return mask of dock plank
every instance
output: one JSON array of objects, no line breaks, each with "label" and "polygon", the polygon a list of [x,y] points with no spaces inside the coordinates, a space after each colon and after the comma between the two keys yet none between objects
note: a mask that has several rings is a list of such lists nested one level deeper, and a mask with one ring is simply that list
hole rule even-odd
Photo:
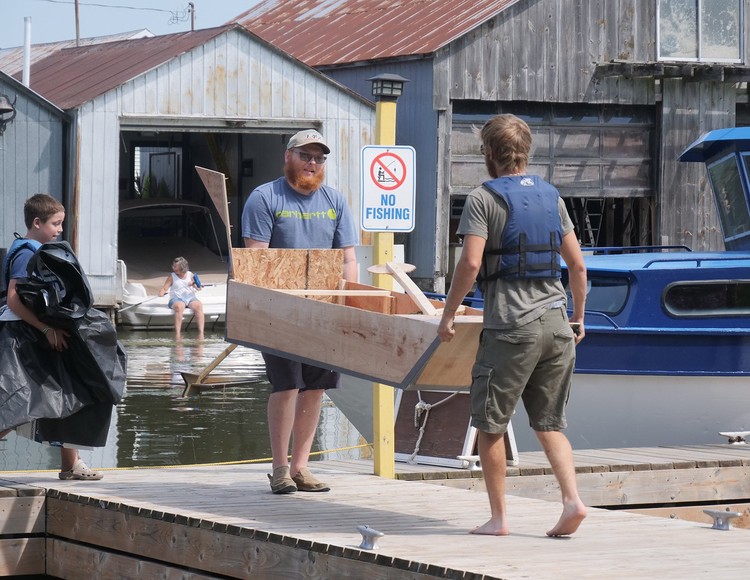
[{"label": "dock plank", "polygon": [[[328,577],[421,578],[451,575],[489,579],[554,578],[624,578],[747,577],[746,563],[736,555],[745,552],[750,530],[717,531],[706,524],[593,508],[578,533],[568,541],[557,541],[544,536],[559,515],[559,504],[517,496],[507,497],[512,536],[501,538],[470,535],[466,532],[489,517],[486,494],[427,482],[388,480],[365,473],[353,473],[344,462],[314,462],[311,469],[333,486],[330,493],[271,495],[266,474],[271,467],[263,464],[107,471],[102,482],[56,481],[56,473],[6,473],[3,477],[28,485],[46,488],[63,500],[79,502],[87,509],[91,532],[63,526],[59,512],[54,513],[56,532],[93,540],[98,537],[96,511],[117,511],[132,518],[152,518],[161,549],[168,550],[171,544],[165,531],[178,524],[185,533],[196,529],[212,547],[219,541],[230,542],[246,559],[231,570],[225,566],[220,573],[230,577],[249,577],[255,549],[266,548],[266,556],[274,561],[288,556],[286,549],[297,550],[308,559],[313,552],[330,567]],[[664,486],[668,473],[628,470],[620,473],[587,473],[605,486],[604,476],[613,479],[651,476],[653,487]],[[377,552],[358,550],[361,538],[355,528],[364,523],[384,533]],[[607,454],[616,465],[627,465],[626,454]],[[672,471],[696,473],[697,469]],[[631,454],[635,463],[639,454]]]}]

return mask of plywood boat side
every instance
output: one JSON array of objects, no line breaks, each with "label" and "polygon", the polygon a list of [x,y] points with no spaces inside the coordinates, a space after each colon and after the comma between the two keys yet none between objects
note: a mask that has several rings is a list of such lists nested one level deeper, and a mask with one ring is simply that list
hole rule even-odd
[{"label": "plywood boat side", "polygon": [[[404,389],[422,375],[432,384],[448,386],[452,376],[470,371],[476,349],[476,326],[481,327],[481,317],[467,315],[465,324],[458,324],[457,338],[450,343],[441,344],[436,334],[438,318],[430,316],[402,316],[367,310],[345,304],[334,304],[230,280],[228,293],[227,341],[324,367]],[[355,296],[346,298],[347,302],[362,302],[366,297]],[[383,304],[382,300],[375,296],[371,304]],[[446,372],[452,368],[461,369],[460,373]],[[466,339],[473,343],[473,347],[463,344]],[[470,352],[469,359],[464,360],[464,352]],[[357,291],[362,290],[364,285],[358,285]],[[433,360],[436,351],[440,356]]]},{"label": "plywood boat side", "polygon": [[[477,353],[483,320],[481,315],[473,314],[457,316],[454,326],[456,333],[453,339],[447,343],[440,343],[436,350],[417,377],[409,386],[408,390],[417,390],[421,389],[454,391],[464,389],[468,389],[471,385],[471,372]],[[436,321],[432,332],[436,332],[438,321]]]},{"label": "plywood boat side", "polygon": [[[343,256],[341,250],[234,249],[232,258],[234,278],[229,282],[227,296],[227,341],[400,388],[428,384],[436,388],[468,386],[482,320],[480,311],[470,309],[456,317],[456,339],[442,345],[437,336],[438,316],[420,314],[420,307],[406,294],[342,280]],[[435,308],[441,308],[442,302],[432,301]]]},{"label": "plywood boat side", "polygon": [[276,290],[230,281],[228,293],[230,314],[227,318],[227,340],[239,344],[293,359],[319,365],[396,386],[411,381],[416,368],[421,368],[438,345],[433,325],[289,294]]}]

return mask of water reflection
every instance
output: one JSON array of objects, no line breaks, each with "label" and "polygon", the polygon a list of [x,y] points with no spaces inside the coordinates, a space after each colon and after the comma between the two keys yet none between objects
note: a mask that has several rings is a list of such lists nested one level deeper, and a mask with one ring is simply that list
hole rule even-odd
[{"label": "water reflection", "polygon": [[[106,448],[81,451],[82,458],[95,467],[124,467],[197,464],[271,458],[267,432],[266,403],[269,390],[262,358],[257,351],[238,347],[211,373],[229,383],[221,388],[205,389],[197,395],[182,398],[185,385],[181,372],[198,374],[228,346],[221,333],[207,333],[204,341],[194,340],[188,335],[176,343],[171,332],[139,331],[120,331],[120,337],[128,354],[128,378],[125,396],[116,409]],[[33,443],[12,433],[0,445],[0,470],[59,469],[59,451]],[[362,444],[360,434],[326,397],[313,451],[339,449]],[[360,449],[326,454],[317,458],[357,458],[362,455]]]}]

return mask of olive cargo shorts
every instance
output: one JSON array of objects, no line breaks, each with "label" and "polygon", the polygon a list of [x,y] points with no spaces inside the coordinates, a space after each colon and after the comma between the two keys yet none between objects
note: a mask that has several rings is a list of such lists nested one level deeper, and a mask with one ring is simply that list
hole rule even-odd
[{"label": "olive cargo shorts", "polygon": [[505,432],[519,399],[523,400],[532,429],[536,431],[559,431],[566,427],[565,408],[569,395],[575,360],[574,336],[564,308],[554,308],[543,314],[540,318],[521,327],[503,330],[483,329],[475,364],[472,370],[471,403],[472,409],[472,425],[483,432],[498,434]]}]

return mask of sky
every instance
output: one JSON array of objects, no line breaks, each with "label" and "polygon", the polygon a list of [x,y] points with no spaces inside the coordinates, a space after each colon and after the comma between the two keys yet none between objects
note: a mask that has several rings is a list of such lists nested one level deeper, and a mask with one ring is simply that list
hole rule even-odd
[{"label": "sky", "polygon": [[[157,35],[190,31],[191,23],[187,0],[78,0],[80,38],[98,36],[130,31],[146,28]],[[31,44],[76,39],[75,0],[0,0],[0,49],[24,45],[24,17],[31,16]],[[260,0],[192,0],[195,7],[195,28],[199,29],[220,26],[257,4]]]}]

